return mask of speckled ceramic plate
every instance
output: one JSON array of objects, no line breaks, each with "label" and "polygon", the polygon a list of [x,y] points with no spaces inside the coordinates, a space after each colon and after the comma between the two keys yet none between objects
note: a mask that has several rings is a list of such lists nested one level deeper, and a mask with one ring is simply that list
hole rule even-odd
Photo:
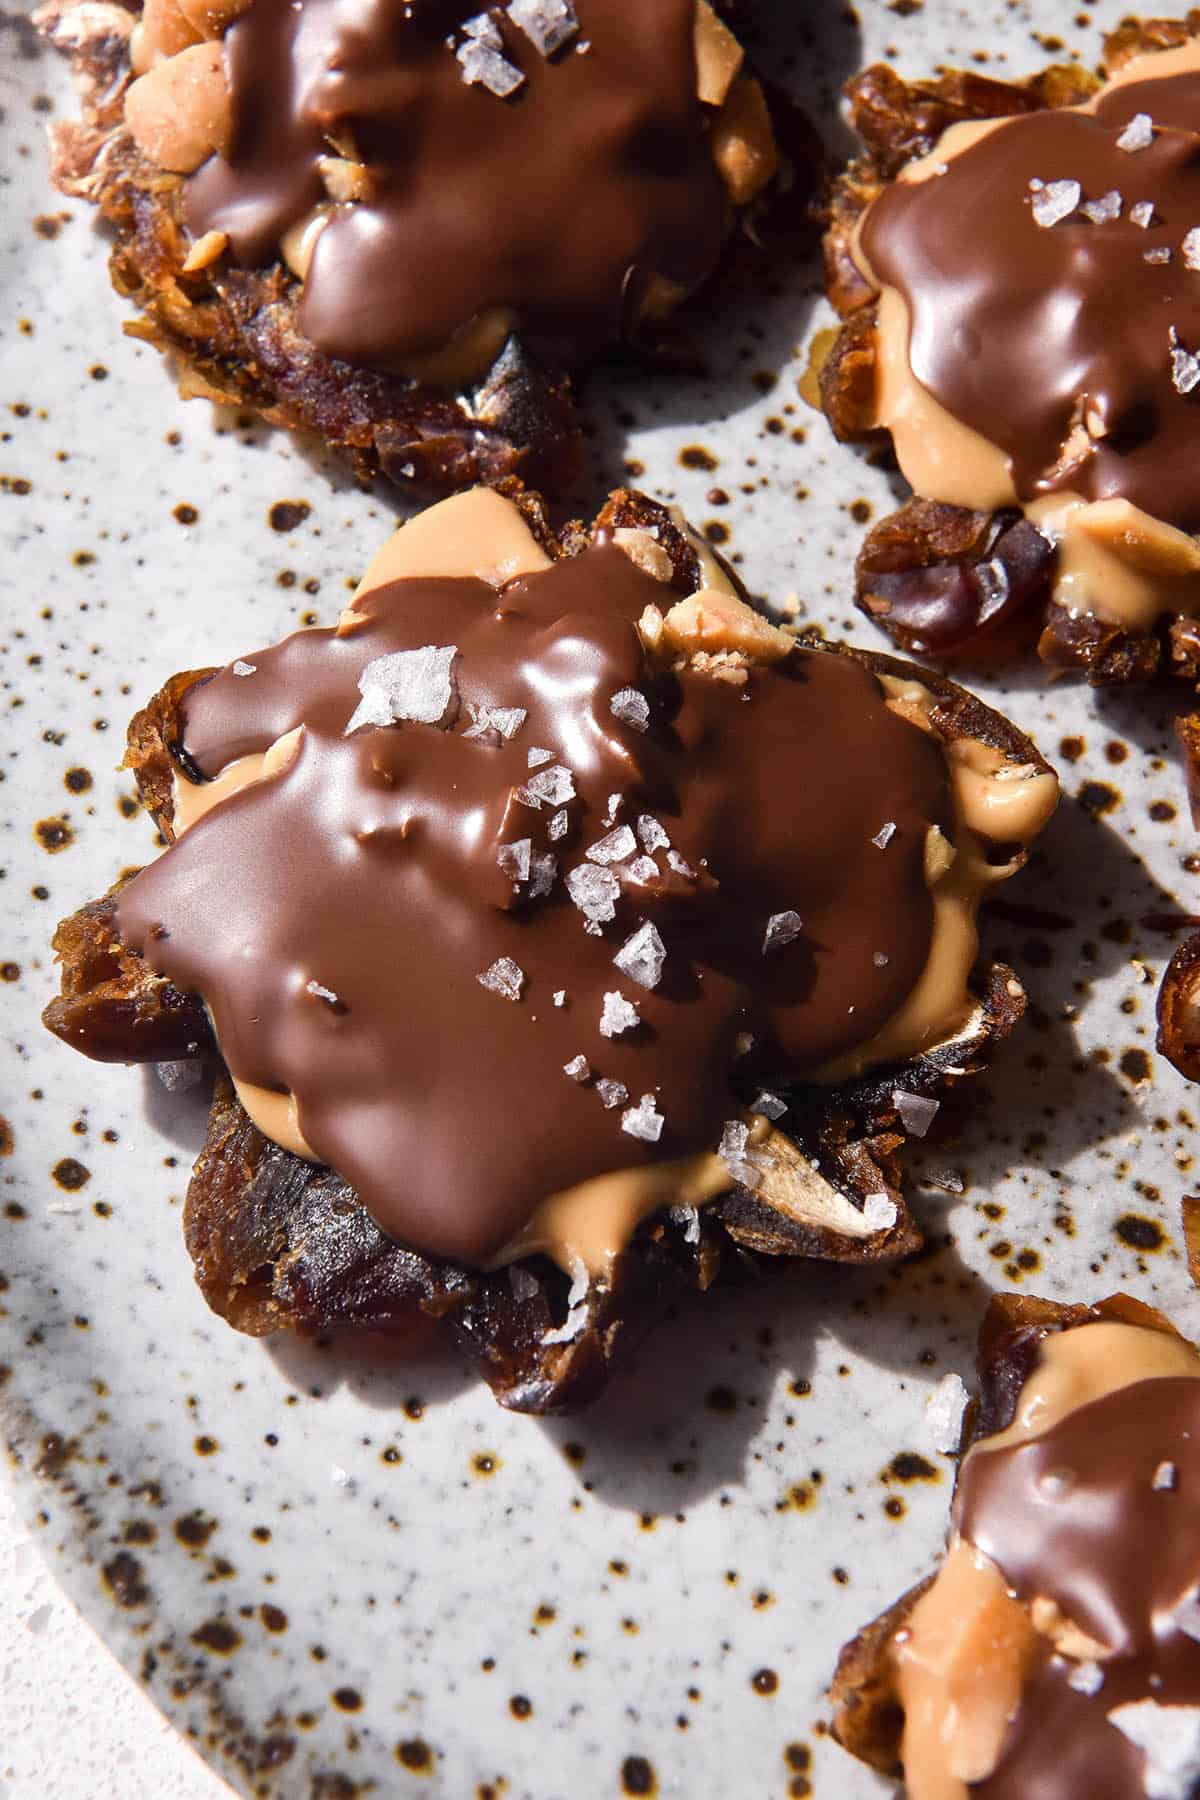
[{"label": "speckled ceramic plate", "polygon": [[[0,1166],[0,1402],[19,1499],[65,1587],[118,1656],[237,1789],[292,1800],[431,1793],[448,1796],[817,1795],[863,1800],[879,1787],[822,1735],[822,1692],[840,1642],[931,1563],[943,1527],[951,1470],[924,1442],[923,1399],[941,1373],[966,1368],[988,1290],[1008,1283],[1071,1299],[1125,1286],[1200,1327],[1178,1233],[1200,1102],[1152,1052],[1155,981],[1172,946],[1171,916],[1195,906],[1191,839],[1163,701],[1144,695],[1098,699],[1032,672],[983,687],[1060,761],[1068,795],[1035,865],[988,928],[991,949],[1018,965],[1037,1005],[950,1141],[926,1146],[918,1197],[931,1248],[917,1264],[881,1278],[817,1269],[748,1298],[717,1298],[662,1329],[597,1410],[566,1424],[506,1416],[449,1355],[385,1368],[237,1337],[205,1311],[179,1237],[181,1202],[203,1102],[169,1098],[152,1075],[84,1064],[42,1033],[37,1014],[55,985],[46,943],[56,920],[154,848],[117,763],[126,715],[174,668],[228,658],[309,619],[327,620],[391,523],[390,505],[292,444],[176,398],[156,355],[123,338],[94,222],[50,193],[44,174],[44,115],[70,104],[61,70],[37,50],[22,18],[0,13],[0,332],[2,964],[6,1118]],[[654,493],[675,498],[732,553],[755,591],[801,595],[811,616],[850,636],[850,561],[865,518],[890,502],[886,478],[835,445],[797,399],[794,349],[814,324],[814,293],[799,282],[759,319],[729,325],[720,381],[596,383],[593,502],[626,465]],[[835,87],[858,63],[886,51],[914,72],[951,57],[1019,71],[1046,59],[1033,19],[1092,60],[1099,37],[1067,8],[860,5],[860,28],[831,0],[779,29],[780,61],[836,135]]]}]

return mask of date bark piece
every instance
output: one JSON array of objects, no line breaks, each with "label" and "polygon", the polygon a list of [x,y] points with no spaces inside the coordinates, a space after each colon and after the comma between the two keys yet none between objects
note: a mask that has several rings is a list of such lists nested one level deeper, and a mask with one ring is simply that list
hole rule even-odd
[{"label": "date bark piece", "polygon": [[[1025,1011],[1025,993],[1010,968],[992,963],[975,971],[976,1015],[958,1039],[914,1062],[826,1088],[799,1087],[785,1094],[790,1110],[779,1120],[781,1171],[772,1203],[738,1186],[696,1215],[660,1215],[644,1223],[608,1277],[573,1295],[570,1277],[541,1257],[483,1274],[437,1262],[385,1238],[350,1187],[329,1168],[307,1163],[261,1136],[225,1078],[217,1082],[206,1141],[189,1186],[183,1228],[198,1282],[211,1308],[243,1332],[364,1333],[403,1347],[433,1330],[450,1329],[506,1408],[539,1413],[571,1410],[593,1399],[625,1356],[684,1293],[707,1290],[724,1270],[756,1280],[798,1258],[863,1264],[894,1261],[917,1250],[923,1240],[900,1187],[905,1132],[893,1099],[896,1085],[937,1100],[982,1068]],[[68,1041],[115,1060],[171,1060],[215,1051],[203,1004],[147,972],[115,935],[112,894],[65,920],[54,940],[62,963],[62,995],[47,1008],[46,1023]],[[554,535],[539,497],[510,486],[539,543],[553,557],[581,553],[598,530],[649,529],[672,561],[672,587],[687,595],[701,582],[697,547],[669,510],[632,491],[616,491],[591,529],[575,521]],[[130,723],[126,764],[164,837],[173,835],[173,777],[182,766],[182,708],[187,691],[211,671],[176,675]],[[1048,767],[1024,733],[951,681],[886,655],[826,643],[813,635],[798,641],[851,657],[878,674],[920,679],[935,697],[931,722],[948,743],[967,736],[1024,763]],[[866,1236],[844,1231],[847,1204],[861,1212],[868,1195],[882,1193],[897,1205],[894,1225]]]},{"label": "date bark piece", "polygon": [[[1096,1321],[1129,1324],[1176,1334],[1173,1325],[1162,1314],[1127,1295],[1117,1294],[1092,1306],[1059,1304],[1018,1294],[999,1294],[991,1300],[981,1328],[977,1358],[980,1398],[968,1408],[961,1457],[972,1445],[1005,1429],[1013,1420],[1019,1395],[1035,1364],[1040,1345],[1048,1335]],[[914,1587],[842,1649],[830,1691],[833,1713],[833,1735],[851,1754],[888,1776],[898,1777],[904,1717],[899,1701],[891,1652],[892,1641],[932,1582],[932,1576]]]},{"label": "date bark piece", "polygon": [[[1182,616],[1164,620],[1161,632],[1137,635],[1101,619],[1072,615],[1052,602],[1053,551],[1040,549],[1031,525],[1016,539],[1015,513],[982,514],[918,499],[873,528],[858,563],[858,605],[904,650],[956,661],[991,663],[1033,645],[1051,669],[1082,672],[1095,687],[1145,682],[1164,669],[1194,682],[1200,679],[1200,627]],[[855,76],[845,87],[850,117],[865,149],[833,184],[825,209],[824,259],[827,290],[844,323],[832,342],[820,346],[805,391],[811,400],[814,374],[821,407],[839,440],[857,442],[883,438],[874,425],[876,294],[854,260],[853,247],[862,213],[907,164],[931,152],[948,126],[1080,104],[1099,90],[1101,76],[1085,69],[1055,63],[1025,82],[1003,82],[968,71],[947,70],[931,81],[908,82],[880,63]],[[1200,10],[1185,19],[1128,19],[1105,40],[1105,67],[1112,73],[1136,55],[1177,47],[1200,30]],[[978,573],[1005,538],[1002,561],[1011,563],[1008,595],[993,607],[995,587]]]}]

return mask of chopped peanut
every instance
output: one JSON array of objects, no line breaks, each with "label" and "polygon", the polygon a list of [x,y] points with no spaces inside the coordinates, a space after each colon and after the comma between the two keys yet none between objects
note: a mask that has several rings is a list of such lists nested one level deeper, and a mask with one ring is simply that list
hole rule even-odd
[{"label": "chopped peanut", "polygon": [[748,205],[779,170],[779,154],[762,88],[756,80],[742,79],[735,84],[714,124],[711,138],[712,154],[730,199],[735,206]]},{"label": "chopped peanut", "polygon": [[228,235],[220,231],[208,231],[193,243],[181,268],[182,273],[189,274],[198,272],[210,266],[223,254],[228,245]]},{"label": "chopped peanut", "polygon": [[623,551],[638,568],[655,579],[666,583],[671,580],[673,570],[670,557],[661,544],[646,530],[627,528],[619,528],[613,532],[613,544]]},{"label": "chopped peanut", "polygon": [[139,148],[160,167],[174,173],[191,173],[212,154],[227,149],[232,125],[230,100],[219,43],[195,44],[151,68],[131,84],[125,99],[125,121]]},{"label": "chopped peanut", "polygon": [[706,0],[697,0],[694,33],[698,96],[703,103],[719,107],[725,102],[729,90],[740,71],[744,58],[742,46]]},{"label": "chopped peanut", "polygon": [[725,652],[739,652],[752,663],[773,663],[789,655],[793,647],[793,639],[731,594],[712,589],[705,589],[676,603],[667,614],[663,623],[663,639],[667,647],[691,656],[699,652],[715,655]]}]

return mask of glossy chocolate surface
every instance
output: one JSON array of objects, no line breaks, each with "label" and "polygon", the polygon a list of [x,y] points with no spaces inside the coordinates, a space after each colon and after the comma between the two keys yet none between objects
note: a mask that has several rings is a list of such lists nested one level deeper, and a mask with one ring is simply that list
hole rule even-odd
[{"label": "glossy chocolate surface", "polygon": [[[1143,1755],[1107,1717],[1112,1708],[1151,1698],[1165,1705],[1200,1706],[1200,1644],[1174,1624],[1174,1608],[1200,1584],[1200,1380],[1164,1378],[1137,1382],[1074,1411],[1043,1436],[992,1451],[982,1442],[965,1461],[954,1510],[957,1529],[997,1564],[1011,1589],[1026,1602],[1046,1597],[1086,1633],[1114,1653],[1102,1662],[1104,1683],[1093,1696],[1074,1690],[1067,1681],[1074,1664],[1047,1651],[1031,1675],[996,1772],[970,1789],[989,1800],[1144,1800]],[[1171,1465],[1171,1485],[1165,1485],[1163,1465]]]},{"label": "glossy chocolate surface", "polygon": [[[863,223],[862,248],[878,280],[900,291],[910,310],[912,373],[954,415],[1010,458],[1017,495],[1026,503],[1046,493],[1069,490],[1089,500],[1119,497],[1183,530],[1200,529],[1200,478],[1196,473],[1200,392],[1180,392],[1172,375],[1172,349],[1200,350],[1200,273],[1188,267],[1182,242],[1200,221],[1200,73],[1131,82],[1102,96],[1093,112],[1052,109],[1005,122],[948,162],[945,172],[917,182],[896,182],[872,205]],[[1031,183],[1079,182],[1080,207],[1046,228],[1035,221]],[[1149,114],[1156,130],[1152,144],[1132,152],[1117,147],[1124,128],[1139,113]],[[1061,453],[1074,428],[1092,418],[1091,452],[1064,462]],[[1114,192],[1121,197],[1120,217],[1092,220],[1082,209]],[[1146,228],[1134,221],[1138,204],[1154,207]]]},{"label": "glossy chocolate surface", "polygon": [[[648,605],[669,606],[675,596],[613,547],[599,546],[497,590],[473,579],[396,581],[355,603],[365,621],[345,636],[312,630],[248,658],[253,675],[224,671],[188,696],[184,750],[205,776],[305,724],[299,754],[282,775],[245,789],[212,810],[120,894],[120,932],[178,986],[205,994],[227,1062],[239,1079],[297,1095],[300,1126],[315,1151],[348,1178],[385,1229],[420,1248],[477,1263],[497,1253],[548,1195],[598,1175],[715,1148],[724,1123],[767,1082],[787,1083],[871,1038],[910,994],[929,956],[933,914],[923,866],[929,825],[951,830],[947,764],[939,741],[894,714],[874,676],[846,657],[800,649],[740,685],[649,664],[634,624]],[[429,645],[456,645],[456,699],[441,725],[405,723],[346,732],[363,667],[382,654]],[[659,844],[654,869],[622,863],[614,919],[593,936],[565,888],[590,846],[645,814],[658,820],[686,874]],[[580,1054],[595,1077],[623,1082],[633,1104],[649,1092],[666,1122],[657,1144],[630,1136],[596,1091],[562,1072]],[[653,991],[624,976],[612,959],[645,920],[661,933],[667,961]],[[536,810],[517,798],[537,748],[570,774],[576,798]],[[552,891],[537,897],[497,866],[498,848],[530,839],[532,857],[555,857]],[[526,708],[527,718],[510,742],[471,739],[471,705]],[[642,1024],[611,1039],[598,1031],[605,994],[613,990],[637,1005]],[[518,1002],[481,987],[479,975],[507,956],[525,976]],[[628,687],[647,696],[646,731],[613,716],[611,698]],[[768,920],[794,910],[805,924],[795,941],[763,954]],[[897,827],[883,850],[872,840],[887,823]]]},{"label": "glossy chocolate surface", "polygon": [[579,0],[580,33],[547,59],[496,5],[488,15],[523,83],[508,99],[467,81],[455,53],[479,7],[450,0],[361,0],[255,0],[224,39],[235,123],[230,157],[210,159],[188,183],[188,216],[193,231],[224,230],[239,261],[253,267],[275,259],[283,233],[328,200],[318,159],[351,151],[368,172],[368,197],[335,210],[317,242],[301,305],[301,327],[322,350],[353,362],[389,366],[442,349],[458,329],[492,308],[512,309],[524,343],[548,362],[569,364],[624,335],[652,275],[690,291],[712,271],[722,240],[727,209],[697,100],[693,0]]}]

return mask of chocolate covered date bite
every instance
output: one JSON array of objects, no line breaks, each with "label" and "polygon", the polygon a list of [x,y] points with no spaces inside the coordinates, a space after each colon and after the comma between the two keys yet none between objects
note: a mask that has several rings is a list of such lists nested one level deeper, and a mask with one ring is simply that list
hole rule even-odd
[{"label": "chocolate covered date bite", "polygon": [[1162,1315],[1122,1295],[1087,1308],[1009,1296],[994,1299],[984,1323],[979,1358],[980,1398],[968,1414],[969,1448],[960,1466],[947,1553],[938,1571],[844,1649],[833,1687],[836,1735],[848,1749],[886,1774],[902,1773],[907,1800],[1195,1800],[1200,1782],[1200,1354]]},{"label": "chocolate covered date bite", "polygon": [[1182,20],[1127,23],[1105,43],[1106,79],[1061,66],[1017,85],[957,72],[906,85],[887,67],[870,68],[850,85],[851,110],[867,150],[836,187],[826,248],[830,292],[846,323],[815,346],[813,378],[836,434],[851,441],[886,432],[915,499],[872,531],[858,560],[858,603],[902,648],[944,657],[996,658],[1034,640],[1050,666],[1085,670],[1095,683],[1141,680],[1163,667],[1195,680],[1200,650],[1200,166],[1193,152],[1200,106],[1200,13]]},{"label": "chocolate covered date bite", "polygon": [[184,1231],[206,1299],[248,1333],[358,1325],[402,1334],[447,1318],[506,1404],[535,1411],[579,1403],[598,1390],[614,1360],[677,1292],[710,1285],[731,1245],[753,1266],[801,1256],[861,1263],[904,1256],[921,1241],[900,1189],[899,1148],[931,1125],[944,1089],[978,1068],[1025,1004],[1012,971],[978,962],[975,917],[982,896],[1019,869],[1057,800],[1056,779],[1027,738],[955,686],[891,659],[796,640],[745,604],[724,568],[674,511],[619,490],[592,526],[552,534],[536,498],[477,487],[416,517],[386,543],[336,628],[308,630],[214,670],[177,675],[132,723],[127,761],[169,846],[157,862],[59,927],[63,985],[45,1020],[71,1046],[104,1060],[180,1060],[218,1048],[225,1069],[187,1202]]},{"label": "chocolate covered date bite", "polygon": [[54,127],[54,177],[63,191],[93,200],[116,228],[112,281],[145,315],[139,333],[177,356],[184,392],[236,403],[347,450],[361,473],[442,489],[515,475],[561,491],[575,474],[579,444],[570,377],[617,343],[653,344],[680,303],[712,276],[728,240],[760,203],[782,164],[761,86],[745,68],[741,43],[707,0],[515,0],[485,8],[446,0],[373,0],[349,10],[336,0],[50,0],[37,15],[42,31],[73,58],[83,92],[83,121]]}]

